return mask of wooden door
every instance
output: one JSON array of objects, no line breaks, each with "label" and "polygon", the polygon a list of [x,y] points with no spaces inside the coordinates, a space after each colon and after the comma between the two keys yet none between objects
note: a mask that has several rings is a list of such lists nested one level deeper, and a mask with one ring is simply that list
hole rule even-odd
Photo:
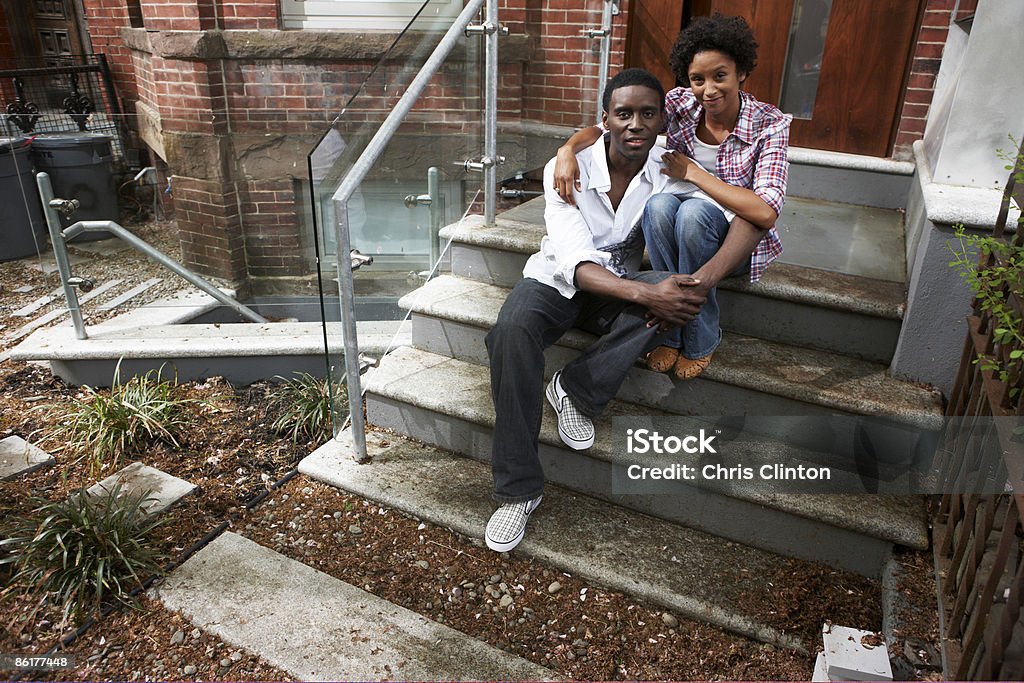
[{"label": "wooden door", "polygon": [[625,65],[629,67],[639,67],[646,68],[658,77],[664,88],[668,90],[677,86],[669,61],[669,55],[683,24],[684,12],[684,3],[680,0],[634,0],[630,3]]},{"label": "wooden door", "polygon": [[[795,115],[791,131],[791,145],[883,157],[890,154],[922,0],[693,0],[681,11],[687,14],[721,14],[743,16],[750,24],[759,43],[758,64],[744,87],[760,100],[774,104]],[[664,41],[668,28],[660,32],[648,28],[640,16],[662,17],[669,6],[681,7],[681,0],[642,0],[631,13],[631,37],[635,20],[650,37]],[[655,61],[663,52],[665,69],[671,45],[663,42],[642,52],[631,52],[639,58],[627,64],[655,69],[657,65],[639,60],[645,55]],[[820,26],[824,28],[824,43],[812,48],[802,47]]]}]

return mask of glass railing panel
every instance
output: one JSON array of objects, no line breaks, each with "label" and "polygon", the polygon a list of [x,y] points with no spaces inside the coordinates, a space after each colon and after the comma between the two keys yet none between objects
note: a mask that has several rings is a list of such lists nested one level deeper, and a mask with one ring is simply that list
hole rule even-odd
[{"label": "glass railing panel", "polygon": [[[562,143],[578,128],[595,124],[600,118],[599,92],[601,84],[600,70],[603,39],[590,33],[601,30],[606,5],[610,9],[612,4],[603,0],[583,0],[578,6],[564,10],[564,23],[557,21],[550,11],[503,11],[500,22],[510,28],[510,35],[501,40],[501,78],[499,84],[498,149],[506,161],[498,170],[499,186],[506,190],[506,196],[498,199],[499,212],[536,197],[539,190],[540,171]],[[611,16],[611,41],[624,40],[625,22],[623,16]],[[615,73],[619,67],[612,66],[611,73]]]},{"label": "glass railing panel", "polygon": [[[443,226],[457,222],[474,204],[482,204],[482,172],[467,170],[466,161],[478,161],[483,155],[483,80],[484,38],[459,32],[457,44],[424,89],[423,94],[383,150],[379,158],[348,201],[346,214],[339,217],[335,197],[338,187],[439,42],[451,21],[438,30],[437,12],[450,12],[451,2],[429,1],[347,104],[309,157],[318,246],[324,266],[322,294],[330,376],[340,388],[345,374],[344,347],[335,263],[339,257],[334,227],[342,219],[346,224],[352,248],[374,259],[354,272],[357,328],[361,354],[379,359],[387,350],[409,342],[409,324],[403,322],[407,312],[397,301],[422,286],[444,258],[437,233]],[[348,415],[347,388],[334,397],[336,432]]]}]

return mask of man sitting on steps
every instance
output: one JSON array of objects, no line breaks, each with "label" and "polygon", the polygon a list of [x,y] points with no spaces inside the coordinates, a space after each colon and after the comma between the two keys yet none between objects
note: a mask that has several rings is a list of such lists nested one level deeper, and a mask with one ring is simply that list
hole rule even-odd
[{"label": "man sitting on steps", "polygon": [[500,506],[487,523],[485,538],[488,547],[499,552],[511,550],[522,540],[529,516],[541,502],[544,477],[538,454],[538,438],[542,420],[544,351],[574,326],[600,336],[595,343],[554,375],[544,394],[557,413],[559,433],[564,444],[579,451],[592,446],[595,438],[593,422],[617,392],[633,363],[665,339],[669,328],[694,320],[705,300],[693,290],[697,281],[687,276],[663,272],[639,271],[644,246],[640,221],[647,198],[658,192],[686,192],[688,188],[661,173],[663,149],[655,141],[663,126],[664,91],[655,76],[641,69],[626,69],[609,81],[603,97],[605,139],[577,154],[581,190],[574,190],[575,207],[555,191],[553,158],[544,171],[546,236],[524,269],[524,276],[510,293],[485,341],[490,359],[491,387],[496,416],[492,449],[494,497]]}]

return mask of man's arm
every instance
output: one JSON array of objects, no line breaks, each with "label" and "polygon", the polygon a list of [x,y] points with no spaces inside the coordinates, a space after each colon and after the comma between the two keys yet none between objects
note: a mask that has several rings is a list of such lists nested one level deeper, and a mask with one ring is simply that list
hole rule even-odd
[{"label": "man's arm", "polygon": [[581,190],[579,181],[580,175],[575,155],[584,149],[596,143],[602,136],[601,127],[593,126],[578,131],[571,136],[564,145],[559,148],[556,154],[556,162],[553,185],[553,189],[571,205],[575,204],[573,189]]},{"label": "man's arm", "polygon": [[578,264],[575,271],[576,286],[580,289],[598,295],[616,298],[645,306],[657,320],[673,325],[681,325],[693,320],[706,300],[705,291],[699,291],[699,281],[686,275],[673,275],[656,284],[620,278],[595,263],[586,262]]},{"label": "man's arm", "polygon": [[544,249],[555,257],[553,277],[576,289],[576,267],[583,262],[590,262],[605,268],[610,264],[611,256],[608,252],[601,251],[594,243],[593,235],[580,210],[567,202],[565,198],[558,196],[553,187],[553,175],[555,162],[552,158],[544,168],[544,187],[545,205],[544,218],[547,234],[548,246]]}]

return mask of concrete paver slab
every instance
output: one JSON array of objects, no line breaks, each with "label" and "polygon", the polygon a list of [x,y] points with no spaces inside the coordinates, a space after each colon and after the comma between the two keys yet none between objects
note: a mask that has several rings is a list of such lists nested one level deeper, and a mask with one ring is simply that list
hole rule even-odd
[{"label": "concrete paver slab", "polygon": [[176,569],[154,592],[166,606],[187,616],[197,625],[237,647],[246,648],[301,680],[552,680],[551,671],[430,620],[228,531]]},{"label": "concrete paver slab", "polygon": [[151,515],[160,513],[197,488],[194,484],[173,476],[155,468],[136,462],[90,487],[87,492],[93,495],[102,495],[113,490],[114,486],[120,482],[122,487],[122,494],[150,491],[151,500],[143,505],[145,512]]},{"label": "concrete paver slab", "polygon": [[54,458],[44,451],[15,435],[0,439],[0,480],[7,481],[49,465],[53,464]]}]

